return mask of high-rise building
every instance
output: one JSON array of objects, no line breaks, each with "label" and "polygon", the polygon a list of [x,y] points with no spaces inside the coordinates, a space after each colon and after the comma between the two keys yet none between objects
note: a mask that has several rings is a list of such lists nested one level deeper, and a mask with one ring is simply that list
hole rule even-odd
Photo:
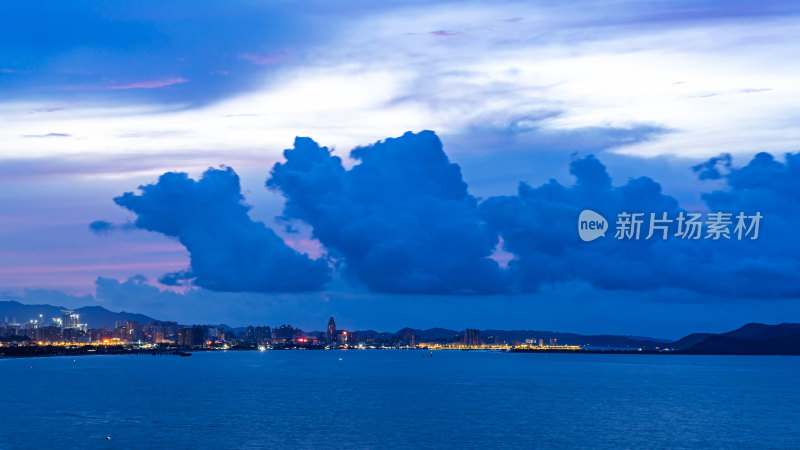
[{"label": "high-rise building", "polygon": [[48,326],[37,329],[37,339],[41,341],[52,342],[56,342],[61,341],[62,337],[62,328],[55,326]]},{"label": "high-rise building", "polygon": [[333,342],[336,338],[337,333],[335,321],[332,315],[329,320],[327,328],[328,336],[328,340]]},{"label": "high-rise building", "polygon": [[164,340],[167,342],[174,342],[177,340],[177,336],[178,326],[177,322],[166,321],[162,322],[164,327]]},{"label": "high-rise building", "polygon": [[282,325],[274,330],[275,338],[277,342],[284,343],[288,342],[292,340],[299,330],[295,330],[291,325]]},{"label": "high-rise building", "polygon": [[79,328],[80,326],[79,315],[73,311],[69,310],[64,310],[61,322],[64,329],[75,328]]},{"label": "high-rise building", "polygon": [[402,344],[410,347],[414,347],[416,343],[415,340],[415,334],[413,330],[409,328],[403,328],[400,338]]},{"label": "high-rise building", "polygon": [[178,329],[178,336],[177,341],[179,346],[186,347],[203,347],[204,331],[202,327],[194,326],[192,327],[186,327]]},{"label": "high-rise building", "polygon": [[464,336],[464,344],[468,346],[475,346],[480,345],[479,329],[466,329]]},{"label": "high-rise building", "polygon": [[141,343],[145,340],[145,336],[146,336],[142,328],[133,328],[129,330],[130,339],[128,340],[131,342],[137,343]]},{"label": "high-rise building", "polygon": [[122,326],[115,327],[112,333],[113,338],[115,338],[121,342],[130,342],[131,337],[128,328],[124,326],[124,322],[121,322]]},{"label": "high-rise building", "polygon": [[268,343],[271,339],[271,328],[268,326],[257,326],[254,330],[254,337],[257,342],[262,343]]}]

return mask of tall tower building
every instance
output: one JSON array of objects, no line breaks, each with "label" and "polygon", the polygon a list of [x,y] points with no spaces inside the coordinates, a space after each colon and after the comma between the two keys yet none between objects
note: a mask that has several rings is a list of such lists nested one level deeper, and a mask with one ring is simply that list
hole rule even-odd
[{"label": "tall tower building", "polygon": [[62,323],[62,328],[79,328],[80,325],[79,320],[79,315],[70,310],[63,310]]},{"label": "tall tower building", "polygon": [[329,341],[332,341],[336,339],[336,325],[333,316],[331,316],[328,323],[327,332]]},{"label": "tall tower building", "polygon": [[479,334],[479,329],[466,329],[464,335],[464,341],[465,345],[470,346],[476,346],[481,344]]}]

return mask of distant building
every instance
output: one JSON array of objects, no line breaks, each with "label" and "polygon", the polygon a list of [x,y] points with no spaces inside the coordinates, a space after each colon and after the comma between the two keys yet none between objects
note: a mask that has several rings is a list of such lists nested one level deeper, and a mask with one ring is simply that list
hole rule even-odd
[{"label": "distant building", "polygon": [[328,323],[327,330],[328,340],[332,342],[336,339],[337,335],[337,333],[335,321],[333,316],[331,316]]},{"label": "distant building", "polygon": [[90,336],[92,341],[97,342],[101,342],[105,340],[111,340],[113,337],[113,333],[106,327],[100,329],[96,329],[90,330],[91,332]]},{"label": "distant building", "polygon": [[62,328],[55,326],[48,326],[37,329],[37,339],[40,341],[53,342],[57,342],[61,341],[62,337]]},{"label": "distant building", "polygon": [[62,331],[62,340],[66,342],[82,342],[86,341],[87,335],[82,329],[73,327],[71,328],[64,328]]},{"label": "distant building", "polygon": [[167,321],[162,322],[164,329],[164,342],[175,342],[177,339],[177,332],[179,328],[177,322]]},{"label": "distant building", "polygon": [[129,341],[131,342],[140,343],[144,341],[145,341],[146,336],[143,329],[141,328],[139,328],[129,329],[130,337]]},{"label": "distant building", "polygon": [[145,334],[148,339],[153,343],[163,343],[167,342],[166,337],[166,330],[164,322],[156,321],[150,321],[145,327]]},{"label": "distant building", "polygon": [[[128,328],[124,324],[124,322],[121,322],[122,326],[118,326],[114,329],[112,333],[113,338],[117,339],[121,342],[130,342],[131,337]],[[121,323],[118,321],[118,325]]]},{"label": "distant building", "polygon": [[546,344],[544,344],[544,339],[540,338],[539,341],[538,345],[541,347],[542,347]]},{"label": "distant building", "polygon": [[401,343],[406,346],[414,347],[416,343],[415,340],[415,334],[413,330],[414,329],[406,328],[402,330],[401,337]]},{"label": "distant building", "polygon": [[550,338],[549,341],[550,346],[556,346],[557,344],[557,339],[555,338]]},{"label": "distant building", "polygon": [[79,328],[80,326],[79,315],[69,310],[64,310],[62,318],[62,326],[64,329],[75,328]]},{"label": "distant building", "polygon": [[464,344],[468,346],[476,346],[480,345],[479,329],[466,329],[464,335]]},{"label": "distant building", "polygon": [[194,326],[192,327],[186,327],[178,329],[178,345],[184,347],[203,347],[204,338],[203,327]]},{"label": "distant building", "polygon": [[293,340],[297,330],[295,330],[292,326],[288,325],[281,325],[281,326],[273,330],[275,336],[275,340],[280,343],[285,343]]},{"label": "distant building", "polygon": [[256,341],[263,344],[271,342],[271,327],[267,326],[257,326],[254,330],[254,337]]}]

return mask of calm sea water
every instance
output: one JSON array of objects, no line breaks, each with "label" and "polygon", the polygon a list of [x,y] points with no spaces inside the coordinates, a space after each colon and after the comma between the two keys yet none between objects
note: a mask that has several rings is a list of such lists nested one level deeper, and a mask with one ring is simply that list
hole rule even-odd
[{"label": "calm sea water", "polygon": [[434,352],[399,350],[343,351],[291,351],[195,353],[192,357],[158,356],[100,356],[10,359],[0,360],[0,448],[150,448],[155,447],[194,448],[537,448],[800,448],[800,357],[633,355],[510,354],[487,352],[442,351]]}]

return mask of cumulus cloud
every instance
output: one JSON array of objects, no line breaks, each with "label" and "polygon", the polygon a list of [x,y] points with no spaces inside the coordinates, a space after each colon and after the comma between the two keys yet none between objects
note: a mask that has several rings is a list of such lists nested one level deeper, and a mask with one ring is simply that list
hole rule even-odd
[{"label": "cumulus cloud", "polygon": [[[516,196],[491,197],[480,205],[481,215],[503,239],[505,249],[516,256],[508,265],[521,290],[534,291],[543,283],[582,280],[604,289],[648,290],[663,288],[677,288],[708,294],[742,297],[791,297],[800,295],[800,284],[796,281],[800,270],[800,257],[795,250],[800,243],[791,225],[800,219],[800,156],[787,155],[787,163],[781,163],[763,152],[741,169],[732,168],[728,156],[714,158],[694,168],[701,178],[724,179],[728,188],[702,195],[709,212],[763,214],[758,240],[683,240],[675,236],[677,223],[669,223],[668,239],[644,239],[649,230],[643,227],[641,240],[615,240],[610,232],[604,239],[589,243],[580,241],[576,231],[578,214],[585,208],[599,212],[613,223],[620,212],[644,212],[646,225],[650,213],[665,214],[674,220],[683,210],[675,199],[662,193],[658,183],[647,177],[635,178],[620,186],[613,186],[604,166],[592,156],[572,161],[570,173],[577,179],[569,188],[553,180],[537,188],[522,183]],[[728,168],[728,174],[722,175],[718,166]]]},{"label": "cumulus cloud", "polygon": [[[213,290],[265,292],[317,291],[329,278],[329,267],[324,259],[313,260],[289,247],[270,229],[260,222],[253,221],[248,214],[250,207],[244,203],[238,175],[230,168],[208,169],[197,182],[184,173],[164,173],[155,184],[140,186],[141,194],[129,192],[114,199],[117,204],[137,214],[135,226],[142,229],[161,233],[178,239],[190,253],[192,273],[195,285]],[[186,274],[169,274],[163,279],[174,285],[187,278]],[[109,228],[103,222],[94,222],[94,228],[102,230]]]},{"label": "cumulus cloud", "polygon": [[186,285],[196,277],[191,271],[179,271],[177,272],[173,272],[167,273],[160,277],[158,281],[162,284],[168,286],[182,286]]},{"label": "cumulus cloud", "polygon": [[404,293],[493,293],[505,290],[507,285],[503,271],[490,257],[498,241],[497,235],[488,230],[477,215],[477,200],[469,194],[458,165],[450,163],[439,139],[431,130],[415,134],[408,132],[402,136],[352,150],[350,157],[360,162],[348,171],[343,167],[341,159],[308,138],[296,138],[293,148],[284,152],[286,161],[273,166],[267,186],[283,193],[286,198],[284,218],[301,220],[313,226],[313,236],[343,260],[345,269],[373,291]]},{"label": "cumulus cloud", "polygon": [[[286,197],[282,219],[290,233],[296,221],[305,222],[337,269],[373,292],[407,294],[491,294],[539,291],[545,284],[586,283],[603,290],[634,291],[669,290],[720,297],[784,298],[799,297],[800,239],[794,228],[800,217],[800,155],[787,155],[784,163],[763,152],[745,166],[736,168],[729,155],[718,156],[691,168],[700,179],[724,188],[701,195],[706,207],[701,213],[731,212],[733,239],[706,239],[708,227],[697,241],[678,238],[678,215],[698,212],[686,210],[651,177],[637,177],[616,185],[601,161],[592,155],[572,160],[569,168],[575,184],[566,185],[554,180],[537,187],[521,182],[516,195],[490,197],[482,201],[470,194],[458,165],[449,161],[435,132],[422,131],[356,148],[349,153],[355,164],[347,170],[341,159],[309,138],[296,138],[293,148],[284,151],[285,161],[274,164],[266,185]],[[136,227],[178,238],[191,254],[191,269],[164,275],[160,283],[172,286],[193,285],[214,290],[261,292],[319,290],[329,278],[329,263],[296,252],[263,223],[251,221],[240,191],[238,177],[231,168],[209,169],[198,182],[181,173],[164,173],[156,184],[141,187],[142,194],[127,193],[114,201],[137,214]],[[606,216],[611,228],[603,239],[585,243],[579,239],[577,218],[585,208]],[[617,240],[613,229],[619,213],[644,213],[640,239]],[[762,214],[759,239],[735,239],[736,213]],[[650,214],[670,219],[664,240],[659,230],[648,240]],[[100,221],[91,224],[94,231],[105,232],[119,226]],[[498,245],[511,259],[501,267],[496,260]]]},{"label": "cumulus cloud", "polygon": [[583,209],[592,209],[612,221],[618,212],[664,211],[674,217],[678,209],[678,201],[661,193],[660,185],[646,176],[631,180],[623,186],[615,187],[603,164],[592,155],[572,162],[570,172],[576,179],[574,186],[566,187],[553,180],[537,188],[521,183],[516,196],[493,196],[480,205],[481,216],[493,230],[502,236],[505,250],[515,255],[509,266],[520,288],[525,291],[535,291],[541,283],[574,280],[587,280],[600,287],[633,289],[658,286],[659,276],[649,271],[650,246],[656,241],[614,242],[611,232],[604,239],[588,244],[579,240],[577,232],[577,218]]},{"label": "cumulus cloud", "polygon": [[722,178],[722,174],[720,171],[720,166],[728,171],[731,168],[732,158],[730,154],[722,154],[718,156],[713,157],[706,161],[692,167],[693,171],[698,174],[699,179],[703,180],[706,179],[714,179],[714,180]]},{"label": "cumulus cloud", "polygon": [[800,295],[800,234],[796,225],[800,222],[800,153],[786,154],[784,163],[767,153],[758,153],[746,166],[731,169],[724,176],[728,189],[703,194],[703,199],[712,210],[748,211],[759,211],[764,217],[756,246],[748,247],[748,253],[736,255],[730,265],[741,268],[740,272],[747,276],[742,282],[750,282],[753,289],[760,291]]}]

